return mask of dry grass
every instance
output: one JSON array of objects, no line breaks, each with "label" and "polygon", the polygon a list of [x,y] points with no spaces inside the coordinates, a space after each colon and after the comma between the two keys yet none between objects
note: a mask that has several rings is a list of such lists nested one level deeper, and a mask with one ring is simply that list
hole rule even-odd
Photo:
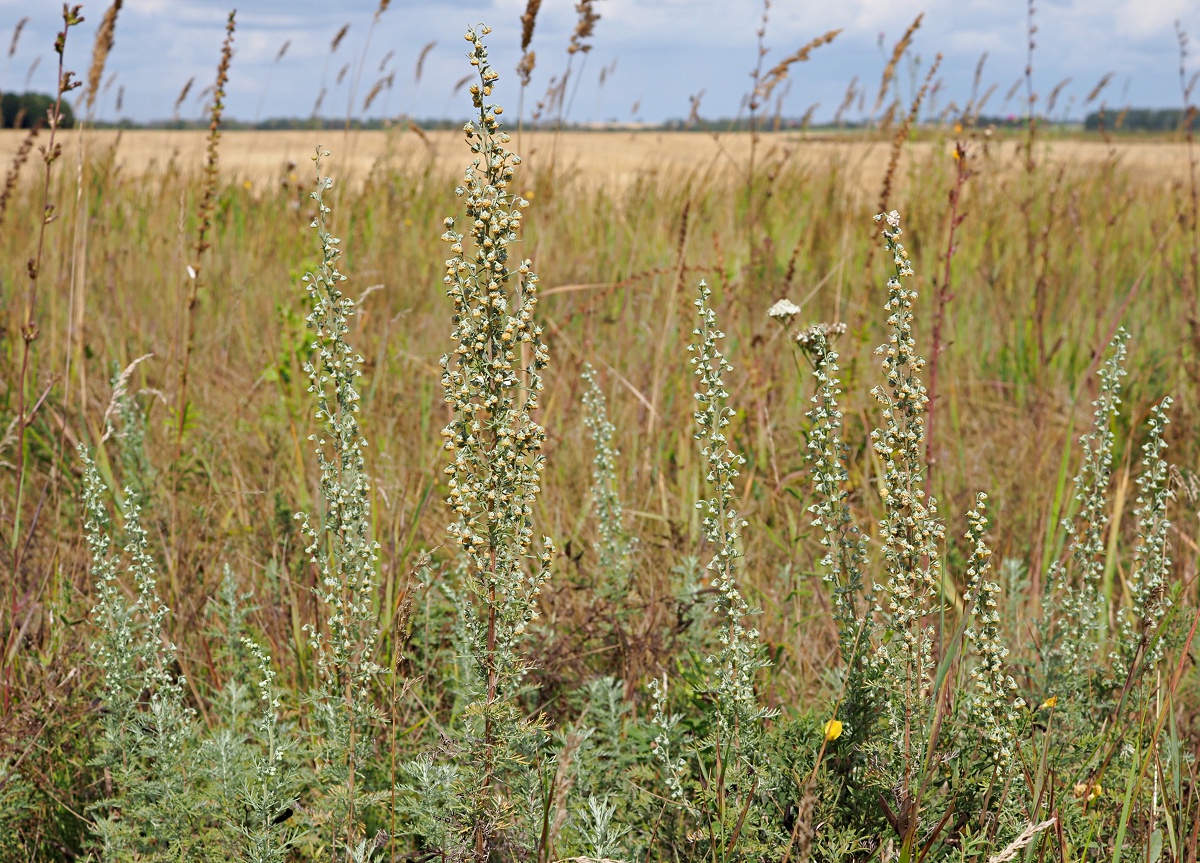
[{"label": "dry grass", "polygon": [[[699,547],[700,466],[692,438],[686,303],[701,276],[715,286],[735,370],[730,379],[737,445],[750,456],[737,509],[747,517],[747,584],[777,664],[764,690],[769,702],[789,710],[822,692],[834,642],[811,534],[804,456],[806,389],[766,308],[783,293],[805,306],[805,319],[846,321],[847,420],[855,510],[862,524],[877,518],[879,468],[865,442],[875,417],[863,383],[876,381],[883,274],[869,222],[891,142],[786,134],[764,135],[751,191],[760,198],[758,251],[749,250],[744,217],[749,136],[638,132],[526,134],[530,209],[524,246],[538,264],[552,368],[542,403],[549,467],[535,520],[564,549],[533,657],[546,706],[591,674],[617,668],[630,679],[660,672],[679,635],[671,568]],[[57,690],[42,675],[45,661],[78,668],[88,636],[73,624],[91,607],[71,461],[59,459],[59,441],[99,441],[112,372],[149,353],[128,382],[147,415],[148,451],[153,464],[151,528],[175,586],[173,632],[188,679],[203,680],[211,651],[203,612],[227,560],[259,599],[253,620],[282,662],[282,684],[300,689],[314,672],[299,627],[314,617],[309,569],[289,515],[313,507],[315,475],[303,442],[313,428],[300,373],[307,346],[296,276],[311,256],[306,239],[313,131],[224,133],[205,279],[196,310],[188,399],[191,404],[180,460],[173,462],[177,371],[183,359],[189,249],[195,241],[206,137],[202,132],[90,132],[87,324],[82,336],[70,329],[73,171],[59,172],[54,191],[65,218],[49,230],[35,393],[50,392],[33,413],[26,523],[37,514],[17,588],[16,625],[24,628],[7,692],[34,703]],[[1200,390],[1180,366],[1189,299],[1178,290],[1177,271],[1188,236],[1174,224],[1188,161],[1181,143],[1045,141],[1027,211],[1013,206],[1029,188],[1017,140],[967,142],[976,175],[966,188],[941,365],[937,490],[953,535],[976,490],[987,489],[994,503],[996,554],[1040,564],[1061,541],[1063,455],[1089,417],[1095,355],[1120,319],[1134,334],[1128,401],[1136,425],[1164,391],[1179,396],[1171,457],[1187,471],[1200,464],[1195,428]],[[370,440],[385,616],[405,600],[408,573],[422,550],[441,546],[446,524],[437,461],[445,413],[437,361],[450,342],[438,233],[464,160],[461,133],[325,133],[352,295],[365,297],[353,341],[367,360],[362,405]],[[589,594],[595,532],[587,505],[591,455],[579,414],[582,362],[600,368],[623,454],[618,479],[640,548],[636,618],[619,650],[598,643],[609,609]],[[918,141],[905,146],[891,200],[906,213],[910,249],[921,273],[938,273],[953,166],[950,141]],[[25,261],[38,200],[23,181],[10,202],[0,260]],[[65,404],[55,388],[74,338],[82,339],[89,390]],[[1032,274],[1044,275],[1048,339],[1057,348],[1039,365],[1031,340]],[[1196,575],[1197,523],[1181,494],[1175,541],[1181,578]],[[18,328],[10,278],[0,283],[0,325],[10,357]],[[11,471],[0,471],[0,526],[12,524]],[[7,358],[0,397],[0,432],[11,417],[13,375]],[[424,722],[423,706],[404,704],[396,723],[403,729]],[[0,133],[0,163],[15,154],[23,137]],[[98,460],[114,484],[127,480],[113,457]],[[919,321],[933,320],[928,277]],[[87,727],[85,689],[77,696],[80,727]],[[73,165],[76,136],[70,133],[65,162]],[[1030,222],[1037,226],[1037,245],[1025,244]]]}]

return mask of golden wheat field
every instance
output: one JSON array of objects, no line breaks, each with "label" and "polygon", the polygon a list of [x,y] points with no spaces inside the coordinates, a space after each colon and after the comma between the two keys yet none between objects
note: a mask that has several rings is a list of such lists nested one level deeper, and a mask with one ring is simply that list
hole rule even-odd
[{"label": "golden wheat field", "polygon": [[[431,168],[454,180],[462,169],[462,134],[449,131],[414,131],[402,127],[392,131],[231,131],[223,133],[220,155],[221,174],[231,181],[252,183],[258,189],[305,169],[318,142],[327,147],[344,182],[361,183],[374,167]],[[624,186],[640,178],[664,175],[695,176],[743,170],[749,158],[750,136],[742,132],[569,131],[556,134],[538,130],[515,138],[526,161],[536,168],[539,161],[554,160],[557,169],[585,182]],[[1172,140],[1080,140],[1067,137],[1043,145],[1041,155],[1048,166],[1101,170],[1114,161],[1143,183],[1179,183],[1188,179],[1188,145]],[[771,134],[761,149],[771,156],[786,151],[790,163],[812,169],[832,163],[842,165],[864,192],[876,193],[886,170],[890,142],[866,140],[854,133],[796,133]],[[169,165],[190,176],[202,171],[207,135],[201,131],[90,131],[86,146],[94,156],[115,147],[115,165],[132,177],[163,171]],[[950,154],[952,142],[913,141],[905,150],[904,162],[925,160],[934,149]],[[0,161],[10,162],[24,138],[19,131],[1,130]],[[995,162],[1018,165],[1020,143],[1008,140],[995,144]],[[67,157],[75,159],[80,142],[67,132]]]}]

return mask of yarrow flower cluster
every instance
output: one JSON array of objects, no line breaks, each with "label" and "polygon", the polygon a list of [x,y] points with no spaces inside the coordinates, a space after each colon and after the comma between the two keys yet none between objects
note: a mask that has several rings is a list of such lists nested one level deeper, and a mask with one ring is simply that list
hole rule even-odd
[{"label": "yarrow flower cluster", "polygon": [[769,317],[781,319],[785,323],[793,317],[801,313],[801,307],[792,302],[788,299],[782,298],[775,303],[769,308],[767,313]]}]

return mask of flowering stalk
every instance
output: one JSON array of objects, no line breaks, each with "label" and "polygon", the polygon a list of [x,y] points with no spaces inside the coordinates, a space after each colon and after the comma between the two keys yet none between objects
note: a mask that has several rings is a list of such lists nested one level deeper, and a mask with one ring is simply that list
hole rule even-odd
[{"label": "flowering stalk", "polygon": [[616,459],[620,454],[614,444],[616,429],[608,418],[605,397],[597,382],[595,372],[590,364],[586,364],[582,376],[588,387],[583,396],[584,424],[592,435],[594,449],[592,490],[599,534],[597,546],[597,566],[602,579],[600,590],[608,590],[614,599],[618,596],[614,591],[624,591],[632,562],[631,558],[637,543],[636,538],[629,536],[625,528],[623,504],[617,490]]},{"label": "flowering stalk", "polygon": [[967,587],[964,600],[972,603],[970,612],[973,624],[964,633],[978,658],[978,664],[971,669],[971,677],[975,690],[970,702],[970,709],[977,725],[981,730],[988,750],[995,761],[1003,765],[1011,759],[1014,749],[1013,730],[1017,721],[1017,712],[1025,705],[1022,698],[1011,699],[1018,686],[1006,670],[1007,649],[1001,641],[999,604],[1000,585],[986,580],[985,576],[991,567],[991,550],[983,539],[987,526],[986,507],[987,495],[981,492],[976,496],[976,504],[967,516],[969,526],[965,537],[972,547],[967,570]]},{"label": "flowering stalk", "polygon": [[1106,549],[1104,539],[1109,520],[1107,509],[1115,439],[1112,426],[1120,404],[1121,378],[1127,374],[1124,367],[1128,334],[1122,327],[1110,345],[1111,354],[1098,371],[1100,385],[1098,398],[1093,402],[1093,427],[1080,440],[1083,456],[1080,471],[1073,480],[1080,509],[1075,520],[1063,519],[1062,526],[1070,538],[1068,565],[1055,560],[1049,574],[1058,593],[1059,614],[1056,620],[1060,627],[1050,654],[1049,672],[1054,686],[1074,691],[1085,684],[1078,672],[1089,663],[1097,649],[1095,629],[1103,617],[1103,595],[1099,589],[1105,566]]},{"label": "flowering stalk", "polygon": [[1124,624],[1120,641],[1121,654],[1130,671],[1137,671],[1139,662],[1145,667],[1153,666],[1162,658],[1162,641],[1155,638],[1159,626],[1172,602],[1167,593],[1167,583],[1171,562],[1168,538],[1171,523],[1167,517],[1167,506],[1173,495],[1170,486],[1170,467],[1164,456],[1167,447],[1164,434],[1173,400],[1168,396],[1152,409],[1149,424],[1149,438],[1143,446],[1143,469],[1137,480],[1139,494],[1134,512],[1138,528],[1138,540],[1135,548],[1130,580],[1133,620]]},{"label": "flowering stalk", "polygon": [[483,861],[504,819],[492,785],[507,766],[517,766],[520,756],[511,749],[524,720],[514,698],[526,664],[516,648],[521,635],[538,612],[538,595],[548,578],[555,547],[544,537],[540,553],[533,550],[532,507],[540,490],[545,430],[533,420],[543,386],[541,373],[549,363],[541,327],[533,322],[538,281],[529,260],[510,261],[527,202],[509,191],[520,158],[505,148],[510,139],[497,118],[504,109],[487,101],[498,78],[481,37],[491,32],[485,27],[467,30],[470,64],[478,69],[479,81],[469,88],[478,117],[463,127],[472,152],[477,155],[455,193],[464,200],[469,236],[455,230],[455,218],[446,218],[443,239],[451,248],[443,280],[454,306],[453,352],[441,358],[443,392],[454,416],[441,433],[450,456],[447,502],[456,519],[447,529],[462,555],[467,589],[477,615],[462,622],[481,689],[467,714],[482,721],[481,734],[469,738],[465,761],[472,786],[461,800],[473,839],[475,860]]},{"label": "flowering stalk", "polygon": [[906,251],[898,239],[902,232],[898,211],[875,216],[886,223],[882,233],[896,270],[888,282],[889,297],[886,306],[891,334],[888,342],[875,352],[882,355],[886,386],[876,386],[871,393],[881,405],[886,427],[872,431],[873,449],[884,466],[883,499],[887,516],[880,524],[887,583],[889,625],[899,638],[878,647],[876,656],[886,669],[886,679],[902,688],[901,699],[890,699],[890,722],[897,739],[903,739],[910,764],[917,762],[911,747],[917,743],[911,733],[914,712],[927,692],[933,669],[933,635],[923,624],[941,584],[941,563],[938,547],[944,536],[944,526],[938,518],[936,501],[925,493],[922,467],[925,411],[929,400],[919,375],[926,362],[917,352],[912,330],[915,290],[906,288],[901,280],[914,275]]},{"label": "flowering stalk", "polygon": [[321,576],[316,593],[327,611],[324,631],[314,625],[305,626],[317,657],[318,690],[315,696],[324,724],[320,762],[328,773],[326,786],[335,790],[332,815],[335,830],[344,825],[346,847],[354,847],[357,801],[356,782],[370,746],[369,730],[375,719],[370,697],[370,684],[383,669],[372,659],[379,634],[373,609],[378,543],[371,537],[371,488],[363,454],[367,444],[358,423],[359,397],[357,386],[363,360],[345,340],[356,303],[340,289],[346,278],[337,267],[340,240],[330,235],[324,194],[333,187],[332,179],[320,176],[320,160],[329,153],[316,148],[317,188],[311,195],[318,208],[310,227],[316,229],[323,256],[318,268],[302,277],[313,306],[305,321],[314,332],[315,359],[305,363],[321,432],[311,435],[320,471],[320,490],[327,511],[315,527],[307,514],[296,514],[308,543],[306,550]]}]

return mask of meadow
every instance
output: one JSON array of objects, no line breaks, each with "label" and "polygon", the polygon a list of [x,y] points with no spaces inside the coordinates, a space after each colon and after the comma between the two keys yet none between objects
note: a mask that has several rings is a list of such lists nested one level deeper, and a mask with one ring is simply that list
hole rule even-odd
[{"label": "meadow", "polygon": [[[54,130],[63,154],[47,166],[35,150],[5,188],[0,235],[0,538],[4,543],[0,855],[5,860],[900,860],[1197,860],[1199,683],[1193,664],[1200,529],[1200,170],[1189,130],[1165,139],[990,128],[967,113],[912,130],[898,122],[845,132],[581,132],[502,129],[491,103],[516,104],[514,77],[489,78],[484,32],[470,32],[474,125],[463,132],[189,132]],[[3,133],[0,159],[17,157],[24,133]]]}]

